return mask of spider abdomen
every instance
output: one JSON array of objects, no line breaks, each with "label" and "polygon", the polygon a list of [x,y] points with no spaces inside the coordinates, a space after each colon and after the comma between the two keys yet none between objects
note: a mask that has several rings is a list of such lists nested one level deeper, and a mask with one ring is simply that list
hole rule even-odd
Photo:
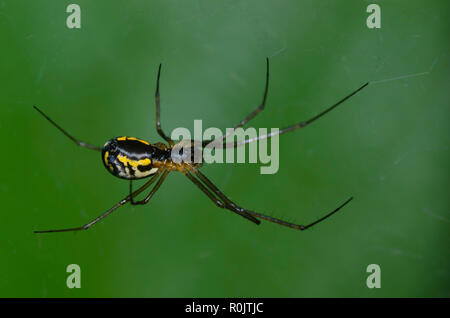
[{"label": "spider abdomen", "polygon": [[146,141],[132,137],[117,137],[107,141],[102,149],[102,160],[105,166],[110,173],[119,178],[131,180],[146,178],[156,173],[161,166],[162,162],[170,157],[170,152],[152,145]]}]

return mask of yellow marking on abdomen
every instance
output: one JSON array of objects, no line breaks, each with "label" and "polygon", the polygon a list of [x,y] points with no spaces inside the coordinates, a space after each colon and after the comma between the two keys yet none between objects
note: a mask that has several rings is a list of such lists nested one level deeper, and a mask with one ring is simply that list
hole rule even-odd
[{"label": "yellow marking on abdomen", "polygon": [[111,172],[115,171],[114,170],[114,168],[112,164],[108,162],[109,153],[107,150],[104,155],[104,161],[105,163],[108,167]]},{"label": "yellow marking on abdomen", "polygon": [[147,145],[150,145],[147,141],[143,140],[133,137],[129,137],[126,139],[131,140],[135,140],[143,143]]},{"label": "yellow marking on abdomen", "polygon": [[134,167],[138,167],[139,165],[146,166],[150,164],[151,164],[151,160],[148,158],[147,158],[140,160],[132,160],[122,155],[118,155],[117,157],[119,161],[125,164],[129,164]]},{"label": "yellow marking on abdomen", "polygon": [[120,137],[116,139],[119,141],[132,140],[133,140],[141,142],[147,145],[150,145],[150,143],[144,140],[139,139],[134,137]]}]

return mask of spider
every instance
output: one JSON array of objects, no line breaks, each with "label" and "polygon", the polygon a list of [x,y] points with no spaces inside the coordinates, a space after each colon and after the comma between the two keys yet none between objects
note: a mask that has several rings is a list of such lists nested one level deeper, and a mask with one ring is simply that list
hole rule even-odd
[{"label": "spider", "polygon": [[[75,138],[57,124],[53,120],[37,107],[33,106],[37,111],[53,125],[76,144],[81,147],[100,152],[103,164],[110,173],[119,178],[129,180],[129,194],[104,213],[83,226],[77,227],[52,230],[34,231],[34,233],[45,233],[87,230],[121,206],[129,202],[133,205],[142,205],[148,203],[162,184],[170,172],[177,171],[182,173],[210,199],[217,207],[229,210],[247,219],[256,224],[260,224],[260,219],[298,230],[305,230],[325,220],[338,211],[351,201],[353,197],[349,198],[337,208],[313,222],[306,225],[295,224],[263,214],[245,209],[237,205],[215,186],[213,182],[200,171],[201,164],[187,160],[175,161],[172,154],[172,149],[178,144],[166,135],[161,127],[160,116],[160,100],[159,87],[161,68],[161,63],[158,69],[156,84],[155,100],[156,106],[156,128],[158,133],[168,144],[157,142],[153,144],[141,139],[123,136],[114,138],[107,141],[102,148],[86,143]],[[225,135],[218,139],[203,141],[200,147],[206,147],[212,142],[218,143],[223,147],[234,147],[279,135],[305,127],[323,116],[366,87],[370,83],[366,83],[330,107],[313,117],[309,119],[268,134],[230,144],[224,141]],[[262,101],[257,108],[235,126],[233,130],[242,127],[264,109],[268,92],[269,80],[269,59],[266,58],[266,75],[265,88]],[[150,178],[147,182],[138,189],[133,192],[132,185],[133,180],[141,179]],[[156,183],[143,200],[135,201],[135,197]]]}]

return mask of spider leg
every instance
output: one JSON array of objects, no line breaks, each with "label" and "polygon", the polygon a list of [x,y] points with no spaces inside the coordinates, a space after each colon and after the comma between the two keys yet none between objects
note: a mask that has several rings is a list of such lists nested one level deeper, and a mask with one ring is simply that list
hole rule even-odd
[{"label": "spider leg", "polygon": [[339,101],[330,107],[323,111],[317,115],[305,121],[303,121],[294,125],[289,126],[277,131],[278,132],[273,132],[253,138],[247,139],[242,141],[234,142],[228,142],[230,143],[223,142],[223,147],[227,148],[232,147],[237,147],[246,144],[265,139],[268,139],[276,135],[280,135],[298,129],[303,128],[315,121],[341,104],[350,98],[369,85],[369,81]]},{"label": "spider leg", "polygon": [[[233,130],[228,131],[226,134],[216,140],[213,141],[218,142],[219,142],[227,137],[231,134],[238,128],[242,127],[252,119],[265,108],[265,105],[268,91],[269,79],[269,58],[266,58],[266,81],[263,99],[260,105],[247,116],[242,120],[235,126],[234,125]],[[203,141],[203,147],[204,147],[214,140],[209,140],[207,141]]]},{"label": "spider leg", "polygon": [[77,139],[70,135],[67,131],[62,128],[57,124],[49,117],[36,106],[33,106],[38,112],[59,130],[65,135],[69,138],[79,146],[89,149],[99,151],[101,152],[101,148],[84,142]]},{"label": "spider leg", "polygon": [[[54,230],[34,231],[34,233],[47,233],[60,232],[75,231],[86,230],[110,214],[118,208],[123,205],[130,201],[132,197],[134,197],[138,195],[150,186],[155,179],[152,178],[136,191],[130,194],[123,199],[117,203],[111,208],[90,222],[80,227],[61,229]],[[157,184],[151,191],[153,197],[154,192],[161,186]]]},{"label": "spider leg", "polygon": [[159,89],[160,75],[162,64],[160,64],[158,70],[156,86],[155,98],[156,108],[156,127],[159,135],[170,144],[174,143],[173,142],[163,131],[161,126],[160,115],[160,96]]},{"label": "spider leg", "polygon": [[243,126],[247,123],[252,119],[265,108],[265,105],[267,97],[269,82],[269,58],[266,58],[266,79],[265,88],[264,92],[263,99],[260,105],[246,117],[235,126],[234,126],[233,130]]},{"label": "spider leg", "polygon": [[[134,201],[133,199],[132,186],[132,180],[130,180],[130,196],[129,194],[130,199],[130,203],[133,205],[142,205],[148,203],[151,198],[152,198],[154,194],[159,188],[169,172],[169,170],[165,170],[161,177],[159,179],[155,186],[143,200],[139,201]],[[161,174],[162,170],[160,169],[150,180],[149,182],[152,182]],[[166,168],[161,168],[164,169]]]},{"label": "spider leg", "polygon": [[[237,206],[233,204],[233,205],[228,204],[226,201],[222,201],[216,198],[212,192],[206,187],[187,170],[184,170],[183,173],[201,190],[219,207],[222,208],[227,209],[238,214],[251,221],[258,225],[260,224],[260,221],[258,220],[254,217],[245,212],[239,210]],[[227,201],[232,202],[228,200],[227,198]]]},{"label": "spider leg", "polygon": [[275,223],[295,229],[300,230],[305,230],[323,221],[329,217],[337,212],[346,205],[354,198],[352,197],[348,199],[342,204],[334,210],[326,215],[322,217],[307,225],[304,225],[296,224],[284,221],[283,220],[268,216],[257,212],[251,211],[245,209],[241,209],[245,212],[256,217]]},{"label": "spider leg", "polygon": [[233,202],[227,198],[214,186],[210,180],[197,169],[193,167],[190,167],[189,171],[196,175],[199,179],[212,188],[216,193],[220,193],[226,200],[224,200],[225,204],[224,208],[231,209],[237,213],[243,215],[242,213],[266,220],[275,223],[295,229],[300,230],[305,230],[323,221],[329,217],[337,212],[347,204],[354,198],[352,197],[350,198],[333,211],[311,223],[306,225],[296,224],[284,221],[280,219],[272,217],[256,212],[248,210],[238,206]]}]

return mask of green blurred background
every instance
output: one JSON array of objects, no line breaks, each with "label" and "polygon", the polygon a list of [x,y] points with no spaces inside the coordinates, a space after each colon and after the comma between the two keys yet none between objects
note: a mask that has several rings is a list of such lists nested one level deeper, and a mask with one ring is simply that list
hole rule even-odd
[{"label": "green blurred background", "polygon": [[[382,29],[368,29],[366,8],[372,1],[210,1],[15,1],[0,1],[0,60],[1,198],[0,297],[424,297],[450,296],[449,211],[449,42],[448,1],[374,1],[381,6]],[[172,173],[149,205],[134,207],[127,205],[87,232],[34,235],[32,230],[79,226],[100,214],[128,193],[128,183],[111,176],[103,167],[98,153],[78,148],[31,108],[35,104],[78,138],[101,146],[109,138],[124,134],[161,142],[155,130],[154,91],[158,63],[163,62],[161,85],[163,127],[169,132],[176,127],[193,127],[193,119],[203,119],[203,127],[231,127],[257,106],[263,93],[266,56],[271,56],[271,81],[266,110],[251,123],[255,127],[283,127],[314,115],[366,82],[379,80],[309,128],[280,137],[280,169],[276,175],[261,175],[257,164],[206,165],[203,170],[232,200],[245,207],[300,223],[311,222],[353,195],[356,199],[337,215],[309,231],[300,232],[265,222],[259,227],[231,213],[217,208],[181,174]],[[66,28],[66,6],[74,2],[81,6],[82,29]],[[66,288],[66,266],[75,263],[81,266],[82,289]],[[381,289],[366,288],[366,267],[370,264],[381,265]]]}]

